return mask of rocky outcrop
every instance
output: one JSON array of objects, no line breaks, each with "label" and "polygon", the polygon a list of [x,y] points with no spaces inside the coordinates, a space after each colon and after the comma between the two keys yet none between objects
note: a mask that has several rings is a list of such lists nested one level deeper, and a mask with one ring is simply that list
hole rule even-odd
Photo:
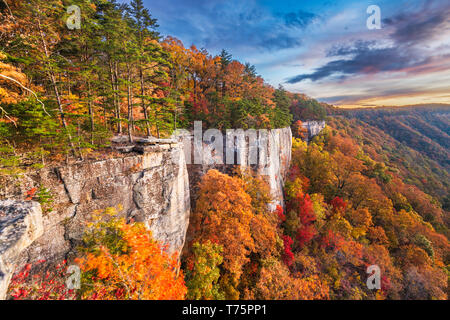
[{"label": "rocky outcrop", "polygon": [[307,129],[307,135],[306,140],[309,141],[315,136],[319,134],[326,126],[326,122],[324,121],[306,121],[302,123],[303,128]]},{"label": "rocky outcrop", "polygon": [[[188,164],[187,165],[189,176],[192,204],[195,203],[198,183],[203,175],[209,170],[214,168],[222,172],[230,174],[239,165],[250,169],[265,180],[269,184],[273,200],[272,205],[273,210],[278,204],[283,205],[283,188],[285,179],[288,172],[291,159],[292,135],[290,127],[271,130],[257,130],[250,132],[244,132],[244,138],[240,140],[234,137],[238,133],[235,131],[229,131],[224,134],[216,131],[213,139],[207,132],[201,134],[202,139],[194,139],[193,133],[189,132],[185,132],[177,137],[183,147]],[[220,139],[222,142],[217,144]]]},{"label": "rocky outcrop", "polygon": [[38,202],[6,200],[7,201],[0,201],[0,300],[5,298],[9,282],[16,268],[20,254],[32,244],[34,240],[42,236],[44,231],[41,206]]},{"label": "rocky outcrop", "polygon": [[269,159],[268,165],[263,168],[258,168],[257,173],[268,178],[272,195],[276,204],[280,204],[284,206],[284,184],[290,167],[292,146],[292,136],[291,127],[281,129],[271,130],[271,137],[269,141],[268,157]]},{"label": "rocky outcrop", "polygon": [[[1,180],[0,199],[22,199],[26,197],[27,191],[44,187],[48,189],[52,196],[52,204],[46,206],[41,218],[41,227],[36,229],[44,232],[35,232],[23,231],[30,236],[24,240],[14,240],[17,233],[7,233],[2,226],[0,233],[1,248],[4,240],[16,244],[7,250],[21,256],[15,258],[18,266],[44,259],[50,264],[58,263],[65,258],[70,260],[74,255],[81,240],[86,223],[90,221],[95,210],[102,210],[108,207],[122,207],[119,216],[144,222],[152,232],[155,238],[168,245],[170,251],[180,252],[184,244],[190,213],[190,200],[188,176],[183,153],[176,143],[147,146],[144,154],[133,153],[122,157],[98,161],[87,161],[62,167],[42,169],[33,173],[25,174],[14,180]],[[17,205],[15,212],[22,212],[21,206]],[[34,202],[22,202],[29,206]],[[37,217],[37,213],[26,218]],[[7,202],[13,207],[14,202]],[[10,224],[14,229],[16,225]]]},{"label": "rocky outcrop", "polygon": [[[39,260],[46,260],[48,264],[58,263],[65,259],[71,260],[76,254],[76,249],[81,242],[86,223],[91,221],[94,211],[111,207],[122,208],[118,216],[144,222],[156,238],[166,244],[172,252],[181,252],[185,241],[189,220],[191,201],[195,201],[196,185],[204,173],[213,167],[230,174],[237,165],[249,168],[268,182],[274,201],[271,205],[283,204],[283,184],[289,168],[291,157],[292,134],[290,128],[255,131],[253,138],[247,137],[227,147],[227,138],[234,139],[220,133],[223,155],[222,163],[210,160],[217,158],[211,138],[200,139],[200,164],[192,164],[191,157],[196,151],[193,138],[189,135],[172,139],[136,139],[135,144],[130,145],[120,137],[113,142],[117,151],[127,153],[121,157],[97,161],[86,161],[54,168],[46,168],[14,178],[0,177],[0,199],[24,199],[30,196],[30,190],[39,193],[43,188],[51,194],[52,202],[43,205],[42,212],[38,203],[5,200],[4,210],[0,209],[0,266],[1,288],[4,292],[12,272],[26,263],[34,263]],[[177,141],[183,141],[183,148]],[[190,156],[186,162],[185,155]],[[227,161],[227,155],[232,161]]]}]

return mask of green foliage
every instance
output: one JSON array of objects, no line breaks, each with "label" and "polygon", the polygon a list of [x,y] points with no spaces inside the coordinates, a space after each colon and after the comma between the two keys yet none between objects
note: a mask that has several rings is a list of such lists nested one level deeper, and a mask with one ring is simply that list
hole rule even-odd
[{"label": "green foliage", "polygon": [[275,89],[273,101],[275,102],[276,106],[272,120],[272,128],[281,128],[290,126],[292,122],[293,117],[290,111],[290,107],[292,102],[290,98],[284,88],[280,86],[276,91]]},{"label": "green foliage", "polygon": [[123,238],[123,232],[119,227],[121,223],[121,219],[117,215],[117,209],[110,207],[103,211],[99,210],[94,212],[93,217],[93,222],[89,225],[89,229],[83,234],[83,246],[79,248],[82,252],[98,253],[101,247],[104,246],[113,254],[126,254],[128,251],[127,243]]},{"label": "green foliage", "polygon": [[222,253],[223,249],[221,245],[215,244],[208,240],[204,243],[194,243],[192,247],[192,260],[188,262],[189,265],[186,274],[186,285],[188,289],[187,299],[196,300],[221,300],[225,299],[224,293],[221,290],[218,282],[220,275],[220,271],[219,267],[223,261]]},{"label": "green foliage", "polygon": [[414,239],[414,243],[418,246],[422,248],[430,257],[430,258],[434,258],[434,252],[432,244],[432,242],[425,237],[425,236],[421,234],[417,234]]},{"label": "green foliage", "polygon": [[50,190],[41,185],[37,192],[36,193],[37,200],[41,205],[42,208],[44,212],[50,212],[52,208],[51,207],[51,206],[53,202],[54,201],[53,196]]},{"label": "green foliage", "polygon": [[46,114],[40,104],[35,100],[32,99],[17,103],[5,106],[4,108],[12,118],[20,119],[15,124],[11,123],[3,128],[3,136],[19,143],[22,142],[32,145],[40,141],[42,146],[50,149],[58,143],[61,138],[60,125],[54,116]]},{"label": "green foliage", "polygon": [[312,120],[325,120],[327,113],[327,109],[317,101],[313,99],[304,99],[298,96],[294,96],[294,103],[291,105],[290,109],[293,116],[293,121],[295,122],[299,120],[303,121]]}]

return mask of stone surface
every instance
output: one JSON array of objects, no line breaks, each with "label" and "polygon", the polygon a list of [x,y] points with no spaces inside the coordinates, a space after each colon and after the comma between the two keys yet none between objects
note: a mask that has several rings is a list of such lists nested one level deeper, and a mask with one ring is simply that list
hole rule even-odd
[{"label": "stone surface", "polygon": [[174,139],[161,139],[153,137],[148,137],[146,138],[136,138],[134,141],[135,143],[140,144],[146,145],[149,144],[174,144],[178,142]]},{"label": "stone surface", "polygon": [[[80,242],[87,222],[91,220],[93,211],[121,205],[123,209],[118,215],[129,220],[133,218],[146,224],[156,239],[166,244],[171,252],[181,252],[183,247],[190,214],[190,200],[188,176],[184,155],[178,147],[166,145],[167,148],[152,149],[152,152],[139,155],[130,155],[119,158],[96,161],[87,161],[67,166],[54,168],[45,168],[8,181],[3,178],[0,190],[0,199],[23,199],[28,190],[42,186],[49,189],[53,198],[52,208],[42,215],[43,234],[38,237],[34,234],[35,241],[26,248],[23,244],[19,249],[12,250],[17,254],[17,269],[27,263],[33,263],[44,258],[50,264],[60,263],[62,259],[72,259]],[[0,239],[8,239],[12,236],[1,231]]]},{"label": "stone surface", "polygon": [[[227,140],[231,141],[231,133],[224,134],[222,138],[223,140],[221,145],[223,149],[221,152],[216,152],[215,147],[219,147],[216,143],[204,138],[201,144],[195,143],[192,134],[184,132],[178,136],[179,145],[183,147],[184,152],[188,162],[189,179],[191,195],[191,204],[195,204],[198,183],[206,172],[211,169],[216,169],[222,172],[230,174],[237,165],[249,168],[268,182],[273,200],[271,206],[274,210],[277,204],[284,205],[283,188],[285,179],[288,172],[291,159],[292,135],[290,127],[280,129],[257,131],[255,138],[251,143],[249,138],[237,142],[232,146],[227,147]],[[201,158],[200,165],[196,160],[196,156]],[[227,160],[227,151],[229,159],[233,159],[232,164]]]},{"label": "stone surface", "polygon": [[[197,184],[201,178],[209,169],[214,168],[230,174],[237,165],[248,167],[268,182],[273,197],[272,210],[278,204],[283,204],[283,187],[285,178],[288,172],[291,158],[292,134],[290,128],[266,130],[266,135],[258,132],[256,144],[247,139],[239,144],[230,148],[230,156],[236,160],[235,164],[224,164],[225,158],[220,162],[211,142],[205,141],[201,143],[203,149],[200,155],[201,159],[206,160],[205,164],[193,164],[189,161],[194,155],[193,140],[190,134],[153,145],[145,143],[134,145],[133,151],[137,150],[142,154],[131,154],[118,158],[96,161],[87,161],[55,168],[45,168],[25,174],[17,178],[7,177],[0,177],[0,199],[25,199],[28,190],[44,187],[50,191],[53,201],[51,208],[42,214],[35,204],[26,211],[23,206],[31,206],[33,202],[14,202],[10,200],[4,202],[15,208],[12,212],[30,212],[16,221],[21,221],[17,230],[11,233],[7,227],[0,227],[1,254],[0,270],[10,270],[19,268],[28,262],[33,263],[42,259],[54,264],[73,257],[80,242],[87,222],[91,220],[93,211],[121,205],[124,209],[118,214],[124,218],[144,222],[156,238],[168,246],[170,251],[181,252],[184,245],[189,218],[191,204],[195,202]],[[248,156],[254,148],[258,149],[256,159]],[[0,213],[0,221],[7,221],[10,227],[12,219],[3,220],[6,213]],[[223,157],[226,157],[226,135],[223,139]],[[116,139],[117,143],[126,142],[123,136]]]},{"label": "stone surface", "polygon": [[129,142],[129,137],[126,135],[118,135],[111,138],[111,142],[113,143],[120,144]]},{"label": "stone surface", "polygon": [[307,134],[306,140],[309,141],[315,136],[319,134],[325,127],[326,126],[326,122],[324,121],[304,121],[302,125],[308,132],[308,136]]},{"label": "stone surface", "polygon": [[32,201],[22,201],[6,200],[0,202],[0,300],[5,298],[9,282],[16,268],[19,256],[23,251],[27,248],[38,238],[43,235],[44,230],[42,212],[40,204]]},{"label": "stone surface", "polygon": [[133,152],[134,148],[134,145],[130,145],[132,146],[120,146],[114,147],[112,148],[120,152],[125,153],[129,153]]}]

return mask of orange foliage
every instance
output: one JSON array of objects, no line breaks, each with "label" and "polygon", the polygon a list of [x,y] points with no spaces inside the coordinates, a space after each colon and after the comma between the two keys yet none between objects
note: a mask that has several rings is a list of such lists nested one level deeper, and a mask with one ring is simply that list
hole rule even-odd
[{"label": "orange foliage", "polygon": [[303,300],[324,299],[328,299],[328,295],[329,289],[326,283],[320,280],[318,276],[314,275],[306,278],[298,278],[292,277],[288,268],[282,263],[278,261],[270,261],[261,269],[260,277],[256,285],[255,294],[255,299],[282,300]]},{"label": "orange foliage", "polygon": [[[166,300],[183,299],[187,291],[185,286],[182,272],[178,272],[179,267],[176,253],[169,255],[164,248],[152,238],[151,232],[147,230],[144,224],[138,223],[126,224],[125,220],[115,218],[106,224],[100,223],[93,226],[94,230],[89,237],[89,241],[93,241],[84,256],[77,260],[83,273],[83,277],[89,283],[85,287],[82,298],[87,299],[112,300],[121,299]],[[111,232],[120,236],[111,246],[111,241],[106,238]],[[105,234],[104,227],[110,228]]]},{"label": "orange foliage", "polygon": [[251,203],[251,199],[249,195],[245,193],[242,181],[238,178],[225,175],[216,170],[210,170],[203,178],[199,185],[198,199],[195,210],[192,215],[189,227],[193,242],[200,240],[210,240],[223,246],[224,249],[223,254],[224,258],[223,267],[238,279],[242,273],[243,265],[249,261],[248,255],[255,250],[255,243],[251,235],[251,227],[257,227],[258,221],[253,219]]}]

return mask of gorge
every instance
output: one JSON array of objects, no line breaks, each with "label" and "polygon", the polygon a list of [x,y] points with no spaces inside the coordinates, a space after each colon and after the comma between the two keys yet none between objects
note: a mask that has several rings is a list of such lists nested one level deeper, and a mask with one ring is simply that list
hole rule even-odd
[{"label": "gorge", "polygon": [[[194,148],[186,148],[193,140],[186,136],[180,138],[178,143],[172,140],[161,140],[147,145],[122,148],[125,154],[121,157],[97,161],[86,161],[59,167],[45,168],[21,175],[20,178],[3,178],[0,194],[0,282],[0,299],[4,299],[9,281],[13,273],[26,263],[44,260],[49,264],[54,264],[59,260],[73,258],[77,247],[80,243],[85,226],[92,217],[93,212],[110,207],[119,208],[119,215],[129,220],[144,222],[156,239],[168,245],[169,251],[180,252],[184,245],[191,207],[196,195],[196,185],[208,170],[214,168],[224,172],[231,172],[236,165],[224,164],[186,164],[185,155]],[[290,165],[292,141],[291,128],[268,130],[268,140],[263,150],[259,150],[258,162],[254,165],[249,161],[250,145],[248,139],[234,147],[233,151],[241,158],[237,162],[240,166],[249,168],[268,182],[273,200],[273,209],[278,204],[283,205],[283,184]],[[38,202],[25,201],[30,190],[40,190],[44,188],[51,194],[52,200],[51,204],[42,208]],[[210,151],[208,143],[203,140],[203,155]],[[268,158],[261,162],[263,155]]]}]

